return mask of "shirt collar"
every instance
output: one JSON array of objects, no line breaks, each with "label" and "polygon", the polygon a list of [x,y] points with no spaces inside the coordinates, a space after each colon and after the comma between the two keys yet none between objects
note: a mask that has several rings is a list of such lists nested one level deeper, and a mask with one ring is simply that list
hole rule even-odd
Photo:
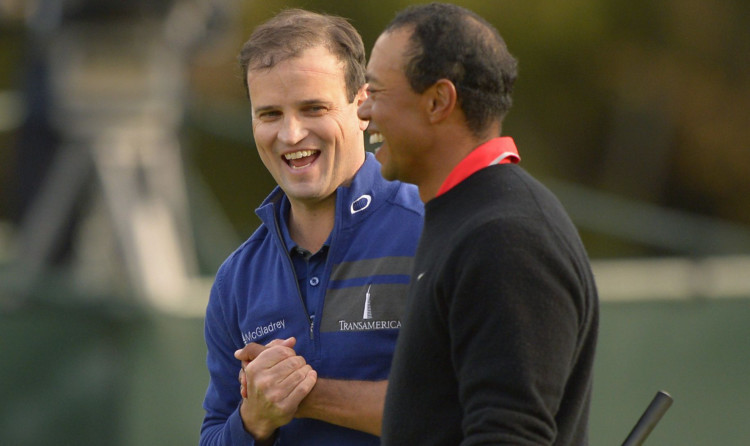
[{"label": "shirt collar", "polygon": [[[293,253],[296,251],[297,245],[295,241],[291,238],[288,227],[288,223],[291,210],[291,206],[287,196],[284,194],[281,198],[278,208],[278,219],[282,237],[285,246],[288,252]],[[321,249],[321,251],[327,248],[330,244],[331,234],[329,234]]]},{"label": "shirt collar", "polygon": [[285,194],[281,198],[278,208],[278,220],[283,242],[288,252],[291,252],[297,245],[291,238],[288,227],[288,223],[290,211],[290,203]]},{"label": "shirt collar", "polygon": [[511,163],[516,164],[520,162],[520,157],[512,137],[498,137],[490,140],[477,147],[455,166],[441,186],[436,195],[440,196],[479,170],[492,165],[499,164],[506,164]]}]

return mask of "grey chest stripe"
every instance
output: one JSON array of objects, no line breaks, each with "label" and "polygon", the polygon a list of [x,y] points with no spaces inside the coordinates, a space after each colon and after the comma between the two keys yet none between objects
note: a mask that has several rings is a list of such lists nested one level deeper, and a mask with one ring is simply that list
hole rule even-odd
[{"label": "grey chest stripe", "polygon": [[338,281],[362,277],[366,277],[378,275],[409,275],[411,272],[413,257],[400,257],[392,256],[341,263],[334,266],[330,279],[333,281]]}]

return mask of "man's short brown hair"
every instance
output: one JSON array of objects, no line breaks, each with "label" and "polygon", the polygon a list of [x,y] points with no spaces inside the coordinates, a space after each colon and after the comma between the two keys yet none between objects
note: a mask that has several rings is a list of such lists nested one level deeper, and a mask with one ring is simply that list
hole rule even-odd
[{"label": "man's short brown hair", "polygon": [[312,47],[323,45],[339,60],[345,64],[345,78],[347,97],[351,103],[365,81],[366,62],[364,45],[361,37],[354,27],[344,18],[326,14],[321,14],[300,9],[287,9],[257,27],[242,48],[238,57],[243,77],[243,83],[248,90],[247,75],[250,70],[268,69],[285,60],[299,56],[303,51]]}]

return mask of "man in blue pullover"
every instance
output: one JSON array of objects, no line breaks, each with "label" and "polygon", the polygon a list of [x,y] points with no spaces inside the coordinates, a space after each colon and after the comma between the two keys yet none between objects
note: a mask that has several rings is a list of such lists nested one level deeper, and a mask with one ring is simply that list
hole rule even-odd
[{"label": "man in blue pullover", "polygon": [[343,18],[288,9],[257,28],[243,47],[239,57],[252,109],[253,133],[259,156],[278,184],[256,212],[263,222],[256,232],[226,260],[217,273],[206,311],[205,334],[210,380],[204,402],[205,415],[201,430],[200,445],[274,444],[313,445],[378,445],[389,371],[422,221],[423,207],[415,186],[383,179],[375,157],[365,152],[363,131],[368,122],[357,118],[357,108],[366,100],[364,44],[355,29]]}]

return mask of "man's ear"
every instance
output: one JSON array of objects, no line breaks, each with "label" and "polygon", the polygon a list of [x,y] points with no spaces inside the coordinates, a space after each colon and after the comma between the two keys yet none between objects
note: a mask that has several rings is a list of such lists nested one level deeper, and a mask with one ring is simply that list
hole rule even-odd
[{"label": "man's ear", "polygon": [[431,123],[436,123],[442,121],[451,115],[455,108],[457,103],[457,94],[455,86],[449,79],[440,79],[425,92],[428,94],[428,115]]},{"label": "man's ear", "polygon": [[355,97],[354,101],[357,107],[361,106],[363,102],[367,99],[368,95],[368,90],[369,84],[365,82],[359,89]]}]

